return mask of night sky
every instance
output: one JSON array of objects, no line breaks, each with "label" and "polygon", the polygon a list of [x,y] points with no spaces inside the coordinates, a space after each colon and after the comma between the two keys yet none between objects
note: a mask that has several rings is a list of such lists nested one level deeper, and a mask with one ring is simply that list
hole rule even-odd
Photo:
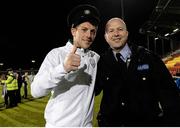
[{"label": "night sky", "polygon": [[[82,4],[90,4],[96,6],[99,10],[101,14],[101,22],[96,39],[92,46],[92,49],[101,54],[107,47],[103,37],[104,31],[104,25],[107,20],[112,17],[121,17],[121,0],[62,0],[58,2],[47,1],[49,2],[18,2],[0,3],[0,12],[1,16],[0,20],[0,42],[1,46],[0,53],[0,63],[4,63],[4,66],[0,68],[5,69],[11,67],[15,69],[20,69],[18,68],[27,69],[33,68],[38,69],[44,58],[49,51],[53,48],[65,45],[65,44],[70,36],[70,31],[67,26],[67,16],[70,10],[77,5]],[[139,40],[142,36],[138,34],[139,28],[149,17],[156,4],[157,0],[124,0],[124,18],[127,24],[131,40]],[[31,61],[33,59],[37,62],[32,65]]]}]

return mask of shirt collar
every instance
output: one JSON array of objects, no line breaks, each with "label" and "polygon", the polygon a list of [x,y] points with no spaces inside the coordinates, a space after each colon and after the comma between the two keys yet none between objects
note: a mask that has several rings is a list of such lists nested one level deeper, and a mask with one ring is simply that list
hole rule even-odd
[{"label": "shirt collar", "polygon": [[127,43],[126,44],[120,52],[123,58],[126,60],[129,58],[130,58],[131,54],[131,51]]},{"label": "shirt collar", "polygon": [[[129,57],[130,59],[131,54],[132,54],[130,49],[127,43],[126,43],[122,50],[120,52],[121,56],[121,60],[122,58],[125,63]],[[115,56],[116,53],[114,52],[113,52]],[[115,57],[115,58],[116,58],[117,57]]]}]

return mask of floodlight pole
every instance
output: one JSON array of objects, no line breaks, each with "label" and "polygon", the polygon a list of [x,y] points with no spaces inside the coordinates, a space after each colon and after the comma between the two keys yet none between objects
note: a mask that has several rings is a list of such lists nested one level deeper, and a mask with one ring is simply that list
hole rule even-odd
[{"label": "floodlight pole", "polygon": [[125,20],[124,17],[124,4],[123,0],[121,0],[121,17],[124,21]]}]

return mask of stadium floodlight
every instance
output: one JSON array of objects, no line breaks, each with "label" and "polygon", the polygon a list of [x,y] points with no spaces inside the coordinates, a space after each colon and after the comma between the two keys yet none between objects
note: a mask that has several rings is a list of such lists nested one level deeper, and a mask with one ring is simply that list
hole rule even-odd
[{"label": "stadium floodlight", "polygon": [[174,33],[179,31],[179,29],[177,28],[173,30]]},{"label": "stadium floodlight", "polygon": [[170,35],[171,34],[167,33],[163,36],[167,36],[166,37]]},{"label": "stadium floodlight", "polygon": [[153,39],[157,40],[160,38],[157,37]]},{"label": "stadium floodlight", "polygon": [[30,61],[33,63],[35,63],[35,60]]}]

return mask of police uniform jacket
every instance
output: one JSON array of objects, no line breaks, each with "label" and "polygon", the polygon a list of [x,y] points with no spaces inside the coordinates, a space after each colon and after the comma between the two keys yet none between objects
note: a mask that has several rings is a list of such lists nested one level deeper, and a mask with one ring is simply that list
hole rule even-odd
[{"label": "police uniform jacket", "polygon": [[48,95],[51,91],[51,96],[46,107],[45,111],[46,127],[50,128],[50,127],[54,128],[63,127],[88,127],[92,126],[93,111],[94,99],[94,87],[96,75],[97,65],[99,58],[98,54],[90,50],[86,49],[86,50],[78,48],[76,54],[81,55],[81,62],[78,70],[67,73],[64,69],[63,65],[65,57],[68,55],[72,48],[71,42],[67,42],[65,46],[53,49],[48,53],[43,62],[40,68],[31,85],[31,90],[32,96],[36,97],[36,98]]},{"label": "police uniform jacket", "polygon": [[130,62],[128,64],[128,68],[126,69],[125,65],[117,62],[113,54],[112,49],[109,49],[106,53],[102,55],[98,64],[98,68],[97,79],[95,89],[97,96],[103,89],[103,95],[100,107],[100,111],[97,118],[105,126],[175,126],[180,126],[180,106],[179,93],[173,80],[168,70],[164,64],[158,56],[143,48],[139,46],[131,45],[130,49],[131,49],[132,54],[130,58]]},{"label": "police uniform jacket", "polygon": [[8,92],[9,91],[17,90],[18,89],[17,80],[13,74],[12,73],[7,75],[7,80],[4,81],[5,85],[6,84]]}]

